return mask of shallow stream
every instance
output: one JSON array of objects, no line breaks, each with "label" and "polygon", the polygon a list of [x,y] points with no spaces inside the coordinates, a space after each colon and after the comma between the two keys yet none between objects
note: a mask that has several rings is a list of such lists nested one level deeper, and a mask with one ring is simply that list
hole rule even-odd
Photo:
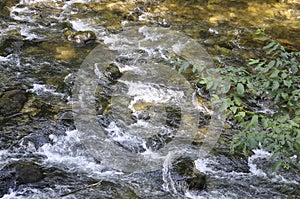
[{"label": "shallow stream", "polygon": [[256,149],[248,159],[242,155],[229,155],[229,141],[232,130],[228,128],[223,114],[207,100],[213,95],[222,95],[205,91],[196,85],[198,76],[212,76],[218,81],[222,81],[219,75],[210,69],[220,66],[244,64],[246,59],[260,56],[261,41],[254,40],[253,32],[258,28],[264,28],[266,32],[292,50],[300,50],[300,1],[254,1],[182,0],[148,1],[133,0],[115,1],[85,0],[1,0],[0,6],[0,197],[7,199],[79,198],[245,198],[299,198],[300,173],[281,170],[276,173],[272,172],[273,163],[270,159],[272,154]]}]

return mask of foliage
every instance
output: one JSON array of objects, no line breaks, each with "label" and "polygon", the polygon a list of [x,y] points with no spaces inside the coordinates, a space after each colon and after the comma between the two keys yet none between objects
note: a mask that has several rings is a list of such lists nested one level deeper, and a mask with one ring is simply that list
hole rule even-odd
[{"label": "foliage", "polygon": [[210,78],[200,78],[199,82],[206,85],[207,89],[220,88],[219,90],[227,96],[221,99],[215,96],[215,102],[222,102],[221,110],[226,111],[227,118],[232,121],[237,128],[238,133],[234,136],[231,146],[231,153],[241,151],[248,155],[252,149],[259,148],[263,148],[268,151],[273,153],[272,158],[277,161],[274,171],[281,167],[288,168],[292,167],[296,168],[300,158],[300,64],[300,52],[288,52],[282,45],[268,37],[261,30],[256,33],[268,43],[262,48],[265,52],[263,59],[249,59],[248,66],[240,67],[227,66],[223,68],[219,68],[218,71],[224,79],[220,82]]}]

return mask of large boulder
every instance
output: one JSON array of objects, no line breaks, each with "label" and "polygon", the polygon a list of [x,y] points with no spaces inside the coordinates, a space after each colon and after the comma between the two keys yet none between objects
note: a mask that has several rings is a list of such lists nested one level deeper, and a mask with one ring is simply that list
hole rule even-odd
[{"label": "large boulder", "polygon": [[11,7],[17,5],[15,4],[19,3],[20,0],[2,0],[0,3],[0,16],[5,17],[7,17],[7,19],[10,15],[10,9]]},{"label": "large boulder", "polygon": [[180,157],[175,160],[172,164],[171,173],[173,177],[174,182],[177,184],[182,185],[182,184],[186,187],[179,186],[179,188],[183,188],[189,190],[200,191],[206,188],[207,184],[207,178],[205,174],[197,170],[193,159],[189,157]]},{"label": "large boulder", "polygon": [[27,100],[26,94],[25,91],[19,90],[9,90],[11,91],[7,91],[1,96],[0,101],[0,115],[4,116],[11,115],[17,113],[23,108],[24,104]]},{"label": "large boulder", "polygon": [[0,196],[1,198],[4,194],[8,193],[9,189],[13,189],[13,190],[17,189],[20,185],[36,183],[43,179],[44,177],[43,172],[41,168],[38,164],[31,162],[25,162],[17,161],[19,162],[14,162],[7,165],[3,167],[0,171]]}]

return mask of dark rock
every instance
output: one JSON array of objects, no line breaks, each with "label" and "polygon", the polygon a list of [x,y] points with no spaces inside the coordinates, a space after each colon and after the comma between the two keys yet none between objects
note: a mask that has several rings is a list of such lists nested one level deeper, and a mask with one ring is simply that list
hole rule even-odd
[{"label": "dark rock", "polygon": [[212,152],[216,160],[219,164],[215,164],[211,167],[214,167],[214,170],[221,170],[227,172],[237,172],[248,173],[250,172],[250,168],[248,164],[248,158],[243,154],[235,153],[234,155],[230,154],[230,153],[227,148],[219,148],[217,147],[212,150]]},{"label": "dark rock", "polygon": [[43,179],[44,177],[43,172],[40,166],[35,163],[31,162],[14,162],[7,165],[0,170],[0,197],[7,193],[9,189],[11,189],[15,190],[18,186],[26,184],[36,183]]},{"label": "dark rock", "polygon": [[11,188],[15,188],[14,173],[11,171],[0,170],[0,196],[1,198],[4,194],[8,193],[9,189]]},{"label": "dark rock", "polygon": [[6,116],[9,115],[17,113],[23,108],[24,104],[27,100],[27,98],[25,92],[21,90],[13,90],[9,91],[6,91],[2,96],[0,99],[0,115]]},{"label": "dark rock", "polygon": [[181,123],[181,109],[180,107],[172,106],[167,106],[165,109],[167,114],[166,119],[167,117],[166,122],[166,124],[171,127],[178,128],[180,127]]},{"label": "dark rock", "polygon": [[209,114],[206,114],[202,112],[200,112],[199,115],[199,121],[198,126],[199,128],[204,127],[204,126],[209,124],[211,117]]},{"label": "dark rock", "polygon": [[203,99],[210,100],[211,97],[209,92],[206,88],[206,84],[200,84],[199,82],[196,84],[197,88],[196,86],[197,91],[196,91],[198,96],[202,97]]},{"label": "dark rock", "polygon": [[89,44],[94,44],[96,40],[96,36],[94,32],[90,31],[80,31],[76,33],[75,34],[70,36],[69,39],[70,40],[74,42],[76,46],[81,47],[85,46]]},{"label": "dark rock", "polygon": [[33,143],[34,147],[37,149],[47,143],[50,143],[50,138],[49,140],[48,134],[47,136],[45,132],[45,134],[40,132],[36,132],[24,137],[22,140],[22,144],[24,145],[28,145],[28,143]]},{"label": "dark rock", "polygon": [[118,66],[117,66],[114,64],[110,64],[106,69],[104,73],[106,77],[112,81],[114,81],[118,79],[122,76],[122,74],[119,69]]},{"label": "dark rock", "polygon": [[131,119],[135,122],[137,122],[139,120],[149,120],[150,119],[150,115],[146,112],[140,112],[136,114],[133,114],[131,115]]},{"label": "dark rock", "polygon": [[15,171],[16,179],[18,185],[24,184],[33,183],[40,181],[43,177],[43,173],[42,170],[39,165],[36,164],[31,162],[19,162],[21,163],[17,163],[14,165],[9,165],[13,167]]},{"label": "dark rock", "polygon": [[193,159],[189,157],[180,157],[182,158],[178,158],[172,163],[172,167],[171,171],[173,178],[174,181],[178,184],[183,184],[187,187],[184,188],[191,190],[200,191],[206,188],[207,183],[207,179],[205,174],[202,173],[195,168],[195,164]]},{"label": "dark rock", "polygon": [[146,144],[147,148],[152,149],[150,150],[154,151],[158,150],[162,148],[167,144],[173,140],[174,135],[168,132],[162,132],[164,133],[159,133],[148,138],[147,139]]},{"label": "dark rock", "polygon": [[10,8],[20,2],[20,0],[2,0],[0,3],[0,16],[8,18],[10,15]]},{"label": "dark rock", "polygon": [[234,155],[219,155],[218,158],[220,162],[220,165],[226,165],[226,167],[223,167],[221,168],[227,172],[236,172],[249,173],[250,171],[250,169],[246,158],[242,156]]},{"label": "dark rock", "polygon": [[23,39],[16,36],[9,36],[9,37],[2,41],[0,41],[0,56],[8,56],[10,54],[15,53],[20,51],[22,46],[24,45],[24,42],[20,40]]},{"label": "dark rock", "polygon": [[102,181],[101,184],[100,188],[97,189],[103,190],[100,198],[128,198],[137,199],[139,198],[137,194],[130,188],[125,185],[123,185],[120,183],[116,183],[108,181]]}]

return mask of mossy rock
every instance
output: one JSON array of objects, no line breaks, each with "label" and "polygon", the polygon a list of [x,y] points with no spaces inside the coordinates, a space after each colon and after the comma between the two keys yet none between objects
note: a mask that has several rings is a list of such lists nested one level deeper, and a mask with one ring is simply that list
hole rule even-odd
[{"label": "mossy rock", "polygon": [[185,182],[183,183],[187,186],[186,188],[190,190],[200,191],[206,188],[207,184],[207,178],[205,174],[200,172],[195,168],[195,164],[193,159],[189,157],[180,157],[175,160],[172,164],[171,172],[173,177],[174,181],[180,184],[183,184],[180,182]]},{"label": "mossy rock", "polygon": [[106,69],[104,73],[107,78],[112,81],[114,81],[120,78],[121,78],[122,74],[119,69],[118,66],[117,66],[114,64],[110,64]]},{"label": "mossy rock", "polygon": [[19,33],[12,32],[13,35],[8,36],[5,40],[0,41],[0,56],[6,56],[10,54],[14,53],[18,51],[20,51],[21,47],[25,44],[24,43],[18,34]]},{"label": "mossy rock", "polygon": [[2,0],[0,3],[0,16],[2,16],[8,18],[10,15],[10,8],[20,2],[20,0]]},{"label": "mossy rock", "polygon": [[27,100],[27,97],[25,91],[21,90],[11,90],[5,92],[0,99],[0,115],[1,115],[5,116],[14,114],[19,112],[22,108]]}]

